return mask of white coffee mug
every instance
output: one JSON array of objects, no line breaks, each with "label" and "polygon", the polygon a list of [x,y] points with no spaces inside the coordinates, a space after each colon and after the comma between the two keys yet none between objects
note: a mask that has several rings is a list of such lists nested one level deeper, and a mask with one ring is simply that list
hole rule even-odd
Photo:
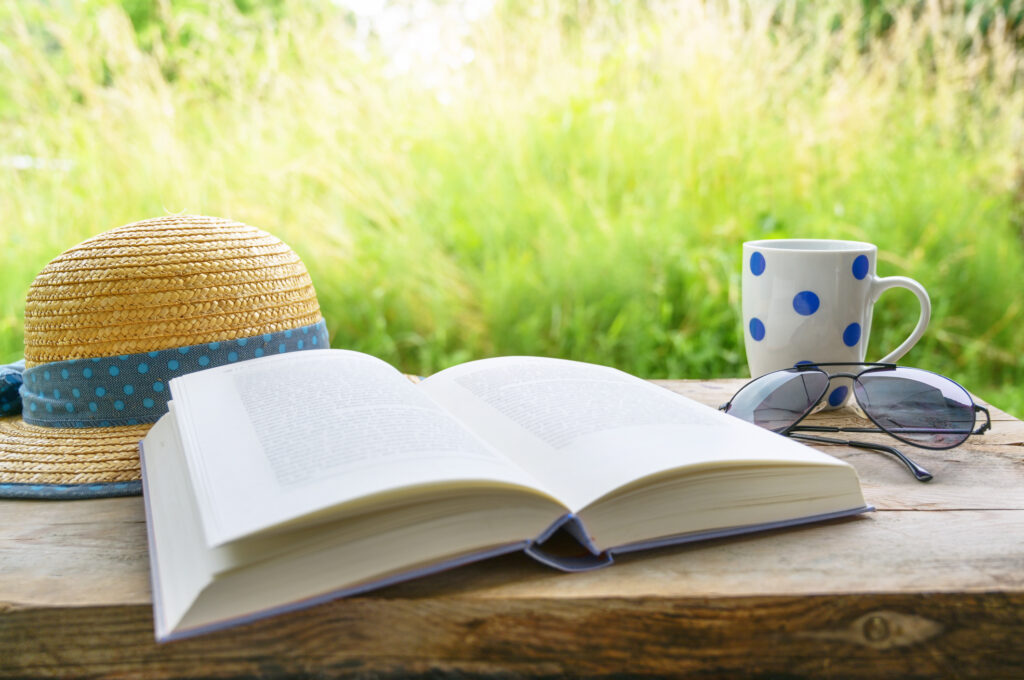
[{"label": "white coffee mug", "polygon": [[[921,309],[917,324],[907,339],[879,361],[895,362],[910,350],[923,334],[930,320],[931,307],[927,291],[913,279],[899,276],[880,278],[876,276],[877,247],[873,244],[853,241],[798,239],[769,239],[743,243],[742,298],[745,345],[749,369],[752,377],[805,362],[864,362],[871,328],[873,306],[883,291],[896,287],[908,288],[918,297]],[[841,405],[848,395],[848,389],[833,389],[828,400],[832,407]]]}]

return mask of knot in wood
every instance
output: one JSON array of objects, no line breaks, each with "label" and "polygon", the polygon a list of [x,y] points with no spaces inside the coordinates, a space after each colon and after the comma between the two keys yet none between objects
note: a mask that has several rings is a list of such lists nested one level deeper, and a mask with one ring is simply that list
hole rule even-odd
[{"label": "knot in wood", "polygon": [[885,617],[878,615],[872,615],[865,620],[862,628],[864,636],[869,642],[876,643],[884,641],[889,637],[891,632],[889,623]]},{"label": "knot in wood", "polygon": [[840,641],[881,650],[914,645],[927,641],[941,634],[944,628],[939,622],[917,615],[888,610],[879,610],[862,615],[842,628],[837,629],[805,633],[806,637]]}]

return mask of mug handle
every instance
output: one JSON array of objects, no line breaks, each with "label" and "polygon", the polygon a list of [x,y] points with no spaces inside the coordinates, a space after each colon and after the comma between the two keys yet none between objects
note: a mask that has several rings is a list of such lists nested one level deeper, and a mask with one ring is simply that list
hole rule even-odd
[{"label": "mug handle", "polygon": [[894,363],[907,353],[923,335],[930,321],[931,311],[930,299],[924,287],[916,281],[907,277],[893,276],[894,277],[876,278],[871,287],[871,303],[874,304],[885,290],[898,287],[908,289],[914,293],[920,303],[921,313],[918,322],[909,337],[893,351],[881,359],[878,363]]}]

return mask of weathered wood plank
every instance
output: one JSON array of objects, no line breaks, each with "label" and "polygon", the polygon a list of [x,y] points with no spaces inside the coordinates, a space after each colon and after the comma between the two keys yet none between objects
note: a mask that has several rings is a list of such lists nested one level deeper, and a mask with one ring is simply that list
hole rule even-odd
[{"label": "weathered wood plank", "polygon": [[[934,482],[921,485],[888,456],[844,447],[824,447],[857,467],[867,496],[880,512],[852,519],[623,556],[613,568],[571,576],[552,571],[518,554],[227,631],[158,647],[153,640],[144,516],[140,498],[64,502],[0,501],[0,677],[156,677],[315,676],[324,677],[439,675],[673,674],[783,676],[1020,677],[1024,657],[1024,465],[1024,423],[995,411],[993,432],[947,452],[905,451],[937,475]],[[667,386],[716,407],[746,381],[670,381]],[[846,422],[848,415],[820,414],[821,422]]]},{"label": "weathered wood plank", "polygon": [[43,604],[55,606],[72,606],[118,604],[147,604],[151,602],[148,551],[143,503],[140,497],[69,501],[0,501],[0,608],[14,604]]},{"label": "weathered wood plank", "polygon": [[[404,596],[435,597],[494,597],[562,600],[566,598],[658,596],[679,597],[785,594],[908,592],[1024,591],[1024,511],[877,512],[863,517],[622,556],[612,568],[569,576],[542,566],[526,558],[497,560],[397,586]],[[149,603],[147,553],[142,530],[129,524],[120,528],[136,532],[136,540],[118,540],[92,552],[64,549],[79,540],[64,533],[33,544],[31,552],[8,538],[0,542],[0,607],[63,607],[89,605]],[[93,531],[79,524],[90,537]]]},{"label": "weathered wood plank", "polygon": [[315,676],[320,677],[400,677],[471,673],[482,676],[592,674],[720,675],[741,673],[746,677],[937,677],[1018,678],[1024,651],[1017,643],[1024,632],[1024,595],[979,592],[971,595],[903,595],[655,599],[645,598],[576,599],[552,608],[549,600],[446,600],[425,606],[422,600],[355,598],[200,638],[158,646],[149,638],[149,610],[143,606],[12,612],[0,619],[0,677],[81,676],[100,678],[262,677]]},{"label": "weathered wood plank", "polygon": [[669,598],[840,593],[989,592],[1019,592],[1024,590],[1024,511],[968,511],[960,512],[880,512],[862,517],[620,556],[611,568],[568,576],[531,563],[528,559],[503,559],[396,586],[381,593],[428,598],[442,596],[553,599],[600,597],[662,597]]}]

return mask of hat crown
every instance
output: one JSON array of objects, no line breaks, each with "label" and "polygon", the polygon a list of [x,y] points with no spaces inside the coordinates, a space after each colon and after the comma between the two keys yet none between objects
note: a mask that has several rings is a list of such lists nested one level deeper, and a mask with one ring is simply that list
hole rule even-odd
[{"label": "hat crown", "polygon": [[322,319],[310,276],[296,253],[277,238],[252,226],[220,218],[197,216],[168,216],[133,223],[102,233],[64,252],[45,266],[30,287],[26,300],[24,337],[26,366],[57,361],[139,353],[259,335],[317,323]]}]

